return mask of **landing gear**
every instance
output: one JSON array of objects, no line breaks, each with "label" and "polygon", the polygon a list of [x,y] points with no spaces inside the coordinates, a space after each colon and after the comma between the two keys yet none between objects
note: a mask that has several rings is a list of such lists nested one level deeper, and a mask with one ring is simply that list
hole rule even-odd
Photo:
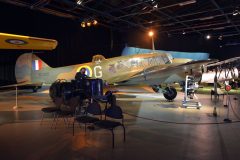
[{"label": "landing gear", "polygon": [[157,93],[163,93],[164,97],[168,100],[170,101],[176,98],[177,94],[177,92],[175,88],[171,86],[170,87],[166,87],[164,90],[161,85],[153,85],[152,87],[153,91],[155,91]]},{"label": "landing gear", "polygon": [[161,90],[161,85],[153,85],[152,88],[154,92],[159,93]]},{"label": "landing gear", "polygon": [[34,93],[38,91],[37,90],[41,87],[35,86],[32,88],[32,90]]},{"label": "landing gear", "polygon": [[172,100],[176,98],[177,94],[177,92],[175,88],[173,87],[166,87],[163,93],[164,97],[168,100]]}]

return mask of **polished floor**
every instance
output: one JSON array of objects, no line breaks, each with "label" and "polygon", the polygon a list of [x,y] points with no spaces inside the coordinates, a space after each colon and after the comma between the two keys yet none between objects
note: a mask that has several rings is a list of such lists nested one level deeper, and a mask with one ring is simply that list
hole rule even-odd
[{"label": "polished floor", "polygon": [[29,91],[19,91],[18,98],[18,109],[12,109],[15,104],[15,91],[0,91],[0,159],[5,160],[97,160],[131,160],[135,159],[142,160],[157,160],[161,159],[166,160],[238,160],[240,156],[240,116],[239,95],[230,97],[232,105],[229,108],[229,117],[233,123],[224,123],[223,119],[227,118],[227,108],[223,106],[223,97],[216,104],[217,118],[212,115],[215,104],[210,98],[210,95],[197,95],[202,105],[201,109],[189,108],[182,107],[181,102],[184,94],[180,93],[176,100],[172,102],[167,102],[161,95],[150,92],[149,89],[142,88],[142,90],[130,93],[126,90],[117,94],[118,99],[117,103],[121,106],[124,112],[127,138],[125,144],[123,141],[122,128],[116,129],[116,141],[114,150],[111,146],[111,135],[109,131],[97,129],[93,130],[88,130],[86,134],[83,128],[76,127],[76,135],[72,137],[72,129],[67,127],[62,120],[57,126],[56,130],[51,128],[51,118],[46,118],[42,126],[40,125],[41,113],[41,108],[53,105],[46,90],[44,89],[37,93],[32,93]]}]

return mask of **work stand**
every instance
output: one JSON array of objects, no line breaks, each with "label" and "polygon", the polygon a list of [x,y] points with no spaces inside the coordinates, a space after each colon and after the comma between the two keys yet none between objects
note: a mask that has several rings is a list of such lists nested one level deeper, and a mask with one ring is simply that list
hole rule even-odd
[{"label": "work stand", "polygon": [[186,77],[185,84],[184,100],[182,102],[182,106],[186,108],[193,108],[200,109],[202,105],[201,104],[198,99],[198,98],[195,93],[195,85],[194,87],[195,83],[194,78],[195,77],[187,75]]}]

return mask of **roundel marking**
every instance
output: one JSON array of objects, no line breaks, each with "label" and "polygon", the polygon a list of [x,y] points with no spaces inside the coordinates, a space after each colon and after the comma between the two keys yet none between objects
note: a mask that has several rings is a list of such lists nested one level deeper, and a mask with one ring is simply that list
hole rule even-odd
[{"label": "roundel marking", "polygon": [[17,39],[7,39],[4,41],[10,44],[19,45],[25,45],[28,43],[26,41]]},{"label": "roundel marking", "polygon": [[231,86],[230,85],[226,85],[225,88],[225,89],[227,92],[231,90]]},{"label": "roundel marking", "polygon": [[77,70],[78,73],[82,68],[85,68],[86,70],[85,74],[89,77],[92,77],[92,70],[89,66],[85,65],[84,66],[80,66]]}]

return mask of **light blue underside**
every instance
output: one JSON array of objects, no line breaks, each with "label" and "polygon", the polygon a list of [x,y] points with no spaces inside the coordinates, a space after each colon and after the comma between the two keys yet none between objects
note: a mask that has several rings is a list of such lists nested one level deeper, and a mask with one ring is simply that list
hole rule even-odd
[{"label": "light blue underside", "polygon": [[[195,60],[207,60],[209,57],[209,53],[199,52],[184,52],[172,51],[156,50],[154,52],[164,53],[168,53],[172,55],[174,59],[175,58],[185,58]],[[138,48],[134,47],[125,47],[122,52],[122,55],[130,55],[134,54],[149,53],[154,51],[150,49],[148,49]]]}]

